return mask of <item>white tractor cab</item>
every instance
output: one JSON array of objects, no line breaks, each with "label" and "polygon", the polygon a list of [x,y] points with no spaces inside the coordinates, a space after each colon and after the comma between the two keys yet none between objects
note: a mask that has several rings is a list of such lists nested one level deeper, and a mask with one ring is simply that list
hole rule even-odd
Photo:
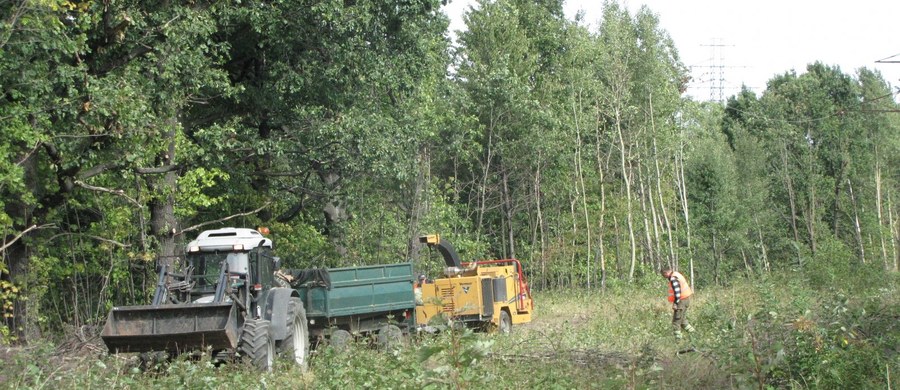
[{"label": "white tractor cab", "polygon": [[[203,232],[187,246],[186,260],[196,284],[191,294],[191,301],[195,303],[208,303],[214,301],[217,283],[222,271],[222,265],[226,266],[225,273],[231,285],[245,281],[251,284],[251,290],[258,291],[272,286],[272,273],[280,266],[278,257],[272,256],[272,240],[264,237],[259,231],[246,228],[227,228],[208,230]],[[231,297],[225,295],[224,300],[229,302]]]}]

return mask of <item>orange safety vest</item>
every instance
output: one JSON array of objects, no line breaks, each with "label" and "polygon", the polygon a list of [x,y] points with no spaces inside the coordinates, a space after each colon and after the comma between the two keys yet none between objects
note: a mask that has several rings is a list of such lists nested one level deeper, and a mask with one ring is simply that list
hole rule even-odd
[{"label": "orange safety vest", "polygon": [[[680,299],[684,299],[688,298],[692,296],[693,292],[686,279],[680,272],[673,271],[671,276],[676,278],[680,287]],[[675,301],[675,296],[671,281],[671,279],[668,284],[669,288],[668,293],[668,301],[674,303]]]}]

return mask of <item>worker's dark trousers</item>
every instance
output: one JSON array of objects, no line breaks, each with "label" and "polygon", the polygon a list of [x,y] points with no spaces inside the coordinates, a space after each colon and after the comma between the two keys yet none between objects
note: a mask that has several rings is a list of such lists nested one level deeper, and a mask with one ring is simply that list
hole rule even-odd
[{"label": "worker's dark trousers", "polygon": [[674,310],[672,323],[673,329],[676,332],[688,327],[689,325],[688,321],[686,317],[686,312],[689,306],[691,300],[690,297],[679,300],[676,309]]}]

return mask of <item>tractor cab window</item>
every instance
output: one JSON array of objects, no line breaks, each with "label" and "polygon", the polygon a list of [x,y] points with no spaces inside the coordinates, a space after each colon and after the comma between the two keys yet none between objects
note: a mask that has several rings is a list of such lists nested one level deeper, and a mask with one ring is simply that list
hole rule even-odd
[{"label": "tractor cab window", "polygon": [[199,287],[206,286],[215,286],[218,280],[223,262],[228,265],[228,270],[230,274],[240,274],[247,275],[249,267],[249,260],[247,252],[202,252],[190,254],[188,258],[189,265],[193,267],[192,273],[194,279]]},{"label": "tractor cab window", "polygon": [[272,286],[273,282],[274,263],[274,259],[269,248],[261,247],[251,253],[251,262],[254,262],[256,266],[252,278],[254,284],[259,284],[267,288]]}]

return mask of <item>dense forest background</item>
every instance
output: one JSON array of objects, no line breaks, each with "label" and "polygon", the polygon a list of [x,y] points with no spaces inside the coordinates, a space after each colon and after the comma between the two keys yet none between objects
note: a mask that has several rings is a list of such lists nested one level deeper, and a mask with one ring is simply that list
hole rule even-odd
[{"label": "dense forest background", "polygon": [[759,96],[747,90],[721,104],[694,101],[683,95],[690,76],[657,16],[646,7],[634,14],[615,2],[606,3],[599,28],[564,18],[561,0],[486,0],[466,15],[458,46],[451,44],[440,0],[112,1],[0,0],[0,251],[1,342],[26,342],[69,326],[102,323],[111,305],[145,303],[154,283],[156,258],[176,255],[202,228],[269,226],[281,258],[291,267],[344,266],[412,260],[423,271],[441,264],[415,243],[418,235],[436,233],[452,241],[465,259],[515,257],[524,261],[533,289],[575,287],[596,291],[637,283],[663,266],[679,267],[700,288],[798,270],[823,286],[850,274],[896,274],[900,263],[900,118],[895,89],[875,70],[847,70],[819,62],[773,77]]}]

